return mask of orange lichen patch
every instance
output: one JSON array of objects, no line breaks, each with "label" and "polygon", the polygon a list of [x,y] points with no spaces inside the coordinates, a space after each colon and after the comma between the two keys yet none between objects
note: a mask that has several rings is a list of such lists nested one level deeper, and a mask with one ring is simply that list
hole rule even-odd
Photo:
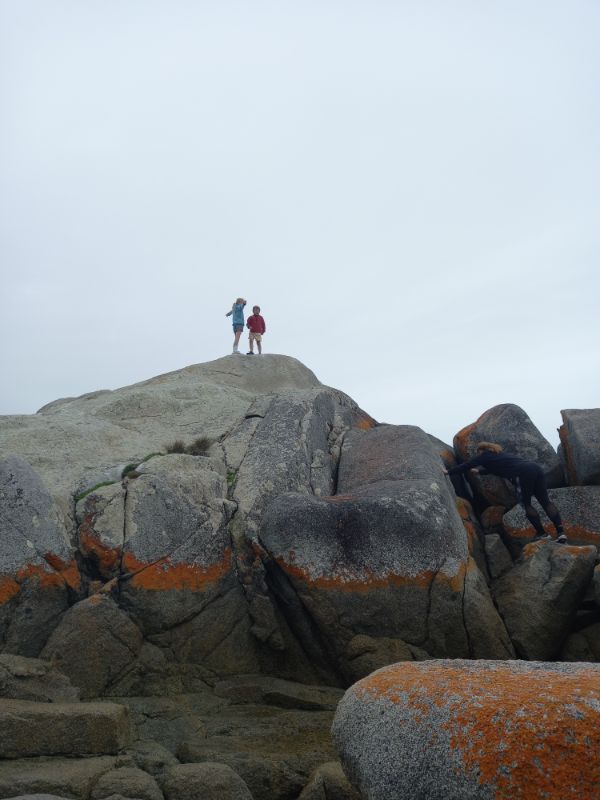
[{"label": "orange lichen patch", "polygon": [[6,603],[19,593],[20,589],[20,585],[12,578],[4,576],[0,576],[0,606]]},{"label": "orange lichen patch", "polygon": [[493,669],[468,669],[432,664],[415,666],[408,663],[376,673],[355,686],[355,694],[364,698],[385,699],[412,708],[423,721],[432,708],[442,709],[448,720],[440,725],[449,735],[451,748],[459,751],[467,771],[478,776],[480,783],[495,787],[495,798],[542,798],[560,800],[572,795],[589,800],[597,796],[600,785],[600,760],[595,757],[600,747],[600,682],[597,674],[583,669],[573,674],[542,670],[512,671],[509,666],[498,665]]},{"label": "orange lichen patch", "polygon": [[467,456],[469,450],[470,438],[474,429],[479,421],[479,418],[477,421],[467,426],[457,433],[454,438],[455,445],[455,449],[463,459]]},{"label": "orange lichen patch", "polygon": [[436,583],[448,585],[453,591],[461,591],[467,566],[463,564],[456,575],[450,576],[440,571],[427,570],[413,576],[407,576],[392,574],[382,576],[369,569],[364,569],[364,577],[351,576],[342,574],[322,576],[315,578],[311,577],[309,571],[291,562],[295,561],[295,554],[292,550],[288,555],[287,561],[281,556],[276,559],[276,563],[289,575],[295,578],[310,588],[348,592],[365,593],[379,588],[400,587],[427,588],[435,578]]},{"label": "orange lichen patch", "polygon": [[600,530],[593,530],[577,525],[573,525],[565,522],[563,526],[568,539],[572,539],[580,541],[583,541],[596,546],[600,545]]},{"label": "orange lichen patch", "polygon": [[209,586],[219,581],[230,571],[232,560],[232,548],[226,548],[223,560],[219,563],[204,567],[198,565],[181,563],[174,564],[167,558],[149,565],[139,561],[130,553],[124,554],[122,563],[124,571],[133,573],[130,584],[136,588],[152,591],[181,590],[185,589],[193,592],[204,591]]},{"label": "orange lichen patch", "polygon": [[363,430],[368,430],[373,428],[377,425],[376,421],[365,412],[360,411],[356,416],[354,422],[354,427]]},{"label": "orange lichen patch", "polygon": [[486,507],[480,517],[481,523],[484,529],[487,530],[498,527],[502,525],[504,515],[506,512],[506,507],[499,505]]},{"label": "orange lichen patch", "polygon": [[445,467],[449,468],[456,465],[457,461],[453,450],[445,449],[441,451],[440,450],[439,455]]},{"label": "orange lichen patch", "polygon": [[340,495],[324,496],[319,498],[327,502],[333,503],[347,501],[356,501],[356,496],[345,494],[347,495]]},{"label": "orange lichen patch", "polygon": [[[587,528],[577,525],[573,525],[567,522],[563,522],[563,528],[568,540],[570,539],[596,546],[600,546],[600,531]],[[506,526],[506,532],[512,537],[519,539],[531,539],[535,534],[535,529],[530,525],[522,528],[518,528]],[[556,538],[556,532],[554,527],[549,521],[543,524],[545,532]]]},{"label": "orange lichen patch", "polygon": [[106,545],[93,533],[89,533],[80,528],[79,538],[80,550],[84,556],[94,556],[103,575],[112,574],[118,569],[122,551],[120,547],[113,548]]},{"label": "orange lichen patch", "polygon": [[64,561],[53,553],[45,553],[43,556],[44,560],[55,570],[57,571],[70,588],[76,591],[80,590],[81,582],[81,576],[75,559],[71,559],[68,563]]},{"label": "orange lichen patch", "polygon": [[472,508],[471,504],[464,498],[456,497],[456,507],[458,512],[460,516],[463,521],[471,521]]},{"label": "orange lichen patch", "polygon": [[28,564],[19,569],[16,574],[16,581],[20,584],[27,580],[33,580],[38,582],[40,586],[46,588],[63,586],[65,582],[61,574],[57,571],[48,571],[44,566]]}]

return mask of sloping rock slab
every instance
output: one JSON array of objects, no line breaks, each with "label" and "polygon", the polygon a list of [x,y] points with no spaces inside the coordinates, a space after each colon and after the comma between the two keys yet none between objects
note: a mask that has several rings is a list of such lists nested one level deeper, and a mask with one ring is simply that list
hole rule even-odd
[{"label": "sloping rock slab", "polygon": [[[549,497],[557,507],[563,520],[564,528],[570,544],[583,545],[595,545],[600,547],[600,487],[571,487],[549,490]],[[522,542],[533,537],[535,532],[524,512],[522,506],[518,505],[503,516],[503,526],[505,531],[513,540]],[[533,503],[541,517],[545,529],[551,536],[556,536],[556,530],[534,498]]]},{"label": "sloping rock slab", "polygon": [[597,551],[595,547],[578,547],[542,541],[526,545],[520,558],[511,570],[503,574],[492,586],[492,592],[518,655],[531,660],[548,660],[556,657],[569,630],[571,622],[592,578]]},{"label": "sloping rock slab", "polygon": [[311,686],[262,675],[240,676],[216,683],[214,689],[215,695],[229,700],[233,703],[257,703],[285,708],[308,710],[335,710],[343,694],[341,689],[325,686]]},{"label": "sloping rock slab", "polygon": [[600,746],[600,666],[585,664],[556,664],[509,662],[428,661],[417,664],[405,663],[384,668],[351,687],[338,707],[332,733],[346,773],[362,795],[372,800],[397,800],[467,798],[474,800],[521,797],[563,800],[567,797],[596,798],[600,779],[600,762],[594,755]]},{"label": "sloping rock slab", "polygon": [[[476,455],[476,446],[479,441],[486,441],[498,443],[507,451],[539,464],[543,468],[548,486],[555,487],[564,485],[563,467],[554,449],[535,426],[523,409],[513,404],[501,404],[486,411],[473,423],[467,426],[457,433],[454,438],[454,448],[460,461],[465,461]],[[502,505],[509,508],[517,501],[508,483],[494,476],[476,477],[468,474],[468,479],[477,494],[491,505]]]},{"label": "sloping rock slab", "polygon": [[0,758],[26,758],[32,756],[67,755],[73,756],[115,754],[127,744],[130,732],[127,708],[113,703],[43,703],[14,700],[0,700]]},{"label": "sloping rock slab", "polygon": [[600,409],[571,409],[561,411],[563,422],[559,432],[565,458],[569,483],[577,485],[600,484]]},{"label": "sloping rock slab", "polygon": [[50,793],[61,797],[76,798],[88,798],[92,788],[102,774],[114,768],[119,759],[109,756],[78,759],[74,758],[54,758],[49,760],[31,759],[23,759],[12,761],[0,762],[0,797],[9,798],[20,795],[28,795],[40,793]]},{"label": "sloping rock slab", "polygon": [[416,426],[406,425],[380,425],[370,430],[352,430],[345,437],[339,466],[337,492],[342,495],[353,491],[360,487],[384,481],[431,479],[444,480],[442,471],[443,463],[430,438],[423,430]]}]

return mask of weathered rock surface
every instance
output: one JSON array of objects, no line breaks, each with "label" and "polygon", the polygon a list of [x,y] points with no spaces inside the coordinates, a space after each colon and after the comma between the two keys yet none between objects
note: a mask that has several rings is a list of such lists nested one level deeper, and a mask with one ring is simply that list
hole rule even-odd
[{"label": "weathered rock surface", "polygon": [[561,652],[561,660],[572,662],[600,662],[600,623],[595,623],[579,630],[571,634],[567,639]]},{"label": "weathered rock surface", "polygon": [[485,550],[490,577],[495,580],[505,573],[513,567],[513,562],[509,552],[498,534],[490,534],[485,537]]},{"label": "weathered rock surface", "polygon": [[527,545],[513,569],[501,575],[492,587],[494,597],[518,655],[529,660],[551,660],[557,657],[563,642],[568,633],[570,624],[592,578],[597,552],[595,547],[578,547],[542,541]]},{"label": "weathered rock surface", "polygon": [[244,417],[257,397],[310,389],[321,384],[309,369],[293,358],[268,354],[259,359],[242,359],[230,356],[203,364],[196,364],[119,390],[94,392],[78,398],[55,401],[31,416],[8,416],[0,418],[0,439],[4,452],[27,453],[27,460],[42,476],[52,495],[67,498],[100,482],[120,479],[123,468],[129,463],[138,463],[151,453],[164,451],[165,446],[180,438],[188,444],[201,435],[216,440],[225,435]]},{"label": "weathered rock surface", "polygon": [[46,702],[74,702],[79,700],[80,691],[72,685],[67,677],[56,669],[54,665],[48,662],[5,653],[0,656],[0,698]]},{"label": "weathered rock surface", "polygon": [[[454,438],[454,448],[460,461],[465,461],[476,455],[476,446],[479,441],[486,441],[498,443],[507,451],[539,464],[544,469],[547,485],[553,487],[564,485],[563,468],[555,451],[521,408],[513,404],[501,404],[486,411],[473,423],[460,430]],[[467,477],[476,494],[489,505],[500,505],[510,509],[516,502],[515,494],[509,483],[492,475],[484,476],[474,476],[470,474]]]},{"label": "weathered rock surface", "polygon": [[118,765],[119,757],[103,756],[86,758],[57,758],[46,760],[36,758],[7,761],[0,761],[0,797],[8,798],[20,795],[29,795],[39,793],[57,795],[62,798],[76,798],[80,800],[88,798],[93,787],[101,775]]},{"label": "weathered rock surface", "polygon": [[492,800],[496,798],[525,797],[561,800],[569,796],[595,798],[600,781],[600,763],[592,756],[600,745],[600,667],[588,664],[530,664],[519,662],[428,661],[418,664],[406,663],[384,668],[351,687],[338,707],[332,733],[346,773],[362,795],[373,800],[397,800],[467,798],[474,800]]},{"label": "weathered rock surface", "polygon": [[600,409],[571,409],[561,411],[563,423],[559,430],[563,454],[565,458],[567,474],[571,485],[579,485],[600,484]]},{"label": "weathered rock surface", "polygon": [[131,667],[141,650],[143,641],[142,634],[130,618],[108,595],[96,594],[72,606],[64,615],[50,637],[41,656],[60,665],[60,669],[81,692],[83,698],[92,698],[100,695],[117,681],[124,671]]},{"label": "weathered rock surface", "polygon": [[70,590],[80,589],[80,576],[61,511],[48,492],[38,474],[22,458],[11,456],[0,462],[0,594],[0,649],[34,657],[38,655],[60,614],[68,608]]},{"label": "weathered rock surface", "polygon": [[0,758],[16,758],[32,756],[69,755],[73,756],[115,754],[128,743],[130,731],[126,707],[107,703],[45,703],[15,700],[0,700]]},{"label": "weathered rock surface", "polygon": [[68,798],[60,797],[56,795],[42,794],[29,794],[25,795],[20,795],[17,797],[10,798],[7,800],[68,800]]},{"label": "weathered rock surface", "polygon": [[[290,626],[315,661],[329,665],[346,680],[356,676],[357,663],[350,664],[348,648],[356,635],[397,641],[400,648],[413,646],[432,655],[466,656],[474,653],[502,658],[513,655],[509,640],[489,595],[485,581],[476,579],[477,566],[469,556],[466,530],[456,508],[456,501],[442,473],[441,463],[426,433],[413,426],[381,426],[370,431],[351,431],[345,438],[340,461],[337,496],[319,498],[308,494],[283,494],[265,511],[259,540],[271,558],[267,563],[269,585],[280,598]],[[486,640],[467,634],[468,617],[481,613],[486,617]]]},{"label": "weathered rock surface", "polygon": [[163,800],[163,794],[154,778],[138,768],[123,766],[105,773],[99,778],[92,791],[90,800],[104,800],[119,794],[126,798],[135,798],[135,800]]},{"label": "weathered rock surface", "polygon": [[188,764],[175,766],[169,769],[163,785],[166,800],[253,800],[252,795],[244,781],[228,766],[218,763],[206,762],[202,764]]},{"label": "weathered rock surface", "polygon": [[297,800],[360,800],[360,795],[350,784],[339,762],[333,761],[321,765],[311,776],[308,783]]},{"label": "weathered rock surface", "polygon": [[[549,496],[561,514],[564,529],[570,543],[580,545],[591,545],[600,546],[600,487],[571,487],[549,490]],[[503,516],[503,527],[508,536],[515,541],[523,542],[533,537],[535,532],[528,520],[521,505],[517,505]],[[539,513],[546,532],[555,537],[556,530],[534,498],[532,502]]]},{"label": "weathered rock surface", "polygon": [[[7,456],[0,469],[0,649],[11,662],[0,660],[0,691],[57,705],[72,688],[55,676],[60,668],[85,698],[117,699],[129,708],[135,742],[92,778],[71,779],[66,769],[63,783],[14,784],[19,790],[53,791],[78,800],[96,800],[92,793],[133,800],[138,778],[152,798],[170,768],[213,762],[227,765],[242,778],[256,800],[295,800],[303,789],[330,800],[349,791],[323,763],[336,757],[326,732],[342,687],[389,663],[427,661],[436,656],[506,659],[518,654],[530,658],[594,658],[596,617],[589,551],[550,556],[521,553],[523,537],[506,535],[497,506],[484,511],[482,496],[458,499],[441,467],[455,462],[453,449],[414,426],[378,425],[346,395],[323,385],[301,364],[283,356],[255,359],[230,358],[195,366],[130,387],[55,402],[33,417],[0,418],[0,447]],[[546,444],[520,409],[509,405],[486,412],[482,434],[542,462]],[[595,537],[595,486],[569,488],[573,511],[561,496],[569,535],[584,529]],[[29,662],[13,660],[41,653],[53,667],[43,675]],[[14,760],[40,749],[34,738],[12,752]],[[181,438],[188,451],[165,454],[166,447]],[[558,461],[553,453],[547,466],[550,473]],[[514,448],[517,436],[530,450]]]}]

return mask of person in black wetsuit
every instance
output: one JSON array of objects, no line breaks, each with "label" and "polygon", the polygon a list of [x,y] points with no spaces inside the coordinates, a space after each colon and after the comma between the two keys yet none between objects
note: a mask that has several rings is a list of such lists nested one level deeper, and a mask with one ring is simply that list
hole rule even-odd
[{"label": "person in black wetsuit", "polygon": [[551,538],[544,530],[539,514],[530,502],[534,495],[555,527],[557,534],[556,542],[563,543],[567,542],[559,512],[548,496],[543,469],[536,463],[503,451],[500,445],[488,442],[480,442],[477,446],[477,454],[474,458],[444,471],[449,475],[462,473],[468,470],[483,474],[490,473],[499,477],[511,480],[517,489],[517,494],[524,507],[526,515],[536,531],[535,540]]}]

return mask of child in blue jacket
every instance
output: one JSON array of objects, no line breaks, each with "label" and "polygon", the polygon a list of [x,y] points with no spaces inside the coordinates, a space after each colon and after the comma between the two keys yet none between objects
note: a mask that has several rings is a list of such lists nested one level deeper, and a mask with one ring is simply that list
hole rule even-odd
[{"label": "child in blue jacket", "polygon": [[244,308],[246,304],[246,299],[239,297],[234,302],[230,311],[226,313],[226,317],[233,315],[232,321],[234,337],[233,350],[233,354],[239,354],[238,346],[242,331],[244,330]]}]

